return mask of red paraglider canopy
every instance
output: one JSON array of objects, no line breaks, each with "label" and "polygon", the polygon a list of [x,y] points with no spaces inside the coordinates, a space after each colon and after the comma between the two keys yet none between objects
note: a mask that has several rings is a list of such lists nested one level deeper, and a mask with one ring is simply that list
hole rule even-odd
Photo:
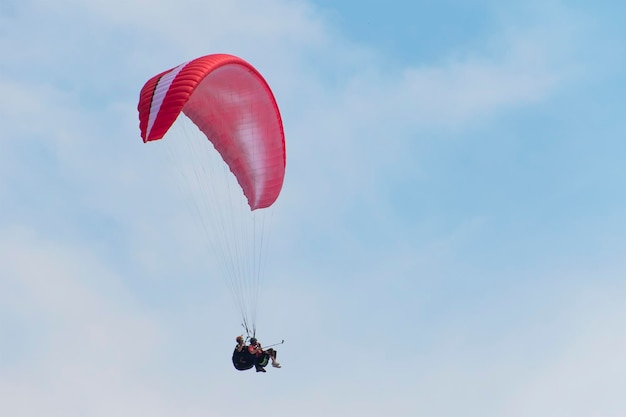
[{"label": "red paraglider canopy", "polygon": [[148,80],[141,91],[138,106],[141,135],[145,142],[162,139],[182,111],[206,135],[234,174],[246,197],[251,210],[269,207],[275,202],[281,190],[284,178],[286,159],[284,134],[280,113],[274,97],[268,85],[258,71],[245,61],[235,56],[224,54],[215,54],[198,58],[161,73]]}]

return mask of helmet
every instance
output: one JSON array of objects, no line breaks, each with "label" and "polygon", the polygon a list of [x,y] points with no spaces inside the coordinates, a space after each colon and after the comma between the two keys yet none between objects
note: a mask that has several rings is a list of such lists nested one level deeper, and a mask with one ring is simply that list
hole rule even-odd
[{"label": "helmet", "polygon": [[257,339],[254,337],[253,336],[250,340],[250,344],[253,345],[257,344]]},{"label": "helmet", "polygon": [[238,343],[243,341],[243,336],[239,335],[241,336],[238,336],[237,335],[236,340]]}]

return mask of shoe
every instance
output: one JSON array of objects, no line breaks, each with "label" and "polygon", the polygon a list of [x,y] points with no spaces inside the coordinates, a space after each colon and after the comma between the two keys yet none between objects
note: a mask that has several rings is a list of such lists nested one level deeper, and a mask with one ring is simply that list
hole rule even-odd
[{"label": "shoe", "polygon": [[263,368],[260,368],[256,369],[256,372],[265,372],[267,371]]},{"label": "shoe", "polygon": [[274,368],[281,368],[281,367],[280,363],[276,362],[273,362],[272,365]]}]

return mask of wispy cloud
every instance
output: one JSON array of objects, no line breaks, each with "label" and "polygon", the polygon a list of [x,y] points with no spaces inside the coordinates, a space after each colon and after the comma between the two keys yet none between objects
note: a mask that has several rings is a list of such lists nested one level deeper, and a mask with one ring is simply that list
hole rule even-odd
[{"label": "wispy cloud", "polygon": [[[459,216],[443,212],[427,223],[416,215],[425,182],[434,188],[448,186],[429,170],[425,159],[446,150],[435,142],[470,140],[482,152],[480,137],[505,115],[546,106],[592,72],[578,45],[590,36],[584,18],[556,5],[529,7],[523,19],[503,14],[501,30],[466,49],[440,53],[437,59],[408,66],[382,59],[377,50],[344,38],[310,2],[127,2],[67,1],[64,7],[39,1],[3,3],[0,48],[6,59],[0,70],[0,305],[2,340],[0,367],[0,414],[19,416],[259,415],[418,415],[524,415],[552,409],[554,415],[616,414],[624,405],[615,389],[622,381],[624,364],[618,360],[622,337],[613,333],[624,313],[618,298],[601,287],[590,302],[581,283],[599,274],[618,282],[623,270],[585,271],[565,292],[558,287],[569,280],[548,274],[543,258],[504,256],[511,264],[488,262],[501,242],[486,242],[489,219],[475,213]],[[190,58],[213,52],[227,52],[242,56],[260,69],[274,89],[283,113],[288,143],[287,181],[277,207],[272,256],[263,314],[267,338],[286,338],[284,369],[265,375],[272,384],[259,384],[256,375],[233,374],[227,360],[233,332],[228,295],[220,283],[204,279],[212,267],[189,215],[150,147],[140,141],[135,107],[139,90],[146,78]],[[263,399],[236,399],[235,387],[253,390]],[[456,162],[442,157],[440,173],[457,169]],[[585,408],[585,393],[602,407]],[[587,382],[574,382],[580,373],[588,375]],[[605,375],[612,385],[600,390]],[[556,248],[554,258],[568,258]],[[532,314],[544,310],[549,318]]]}]

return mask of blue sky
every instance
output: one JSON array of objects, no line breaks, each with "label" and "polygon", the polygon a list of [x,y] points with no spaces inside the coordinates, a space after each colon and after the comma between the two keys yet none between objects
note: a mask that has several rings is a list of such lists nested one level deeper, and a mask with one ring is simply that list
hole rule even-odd
[{"label": "blue sky", "polygon": [[[623,2],[523,1],[505,5],[494,1],[335,2],[329,1],[162,1],[68,1],[54,5],[41,1],[3,1],[0,8],[0,255],[0,412],[4,416],[417,416],[620,416],[626,407],[621,388],[625,385],[626,206],[624,157],[626,153],[626,35]],[[259,320],[261,342],[287,341],[278,351],[284,368],[262,374],[234,372],[229,358],[240,324],[222,280],[209,274],[211,258],[194,232],[196,225],[168,182],[165,172],[140,139],[136,109],[139,90],[148,77],[192,58],[215,52],[233,53],[256,65],[272,87],[282,111],[287,141],[287,177],[277,206]]]}]

